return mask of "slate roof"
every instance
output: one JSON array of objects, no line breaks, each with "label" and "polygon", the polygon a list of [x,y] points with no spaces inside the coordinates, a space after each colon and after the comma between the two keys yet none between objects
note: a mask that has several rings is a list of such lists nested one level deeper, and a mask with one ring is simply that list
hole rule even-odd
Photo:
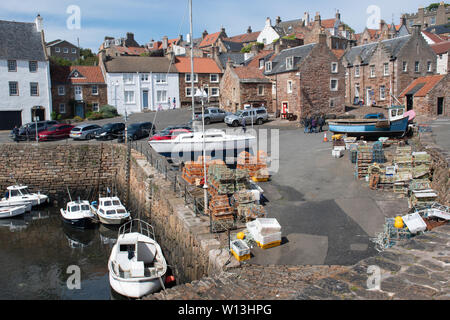
[{"label": "slate roof", "polygon": [[105,62],[106,72],[111,73],[123,73],[144,72],[167,73],[167,72],[174,73],[178,73],[178,71],[174,65],[175,64],[170,64],[170,60],[165,57],[152,57],[130,56],[121,56],[117,57],[114,57],[110,60]]},{"label": "slate roof", "polygon": [[[374,42],[368,44],[352,47],[344,56],[347,61],[351,64],[353,64],[356,58],[360,56],[363,64],[368,62],[372,56],[378,46],[378,42]],[[408,36],[399,37],[382,41],[381,42],[389,53],[390,53],[393,58],[396,58],[400,51],[406,43],[410,40],[411,36],[407,35]]]},{"label": "slate roof", "polygon": [[224,69],[226,68],[226,65],[229,58],[233,63],[239,65],[244,63],[245,61],[245,54],[243,53],[235,53],[232,52],[228,53],[220,53],[218,57],[221,64]]},{"label": "slate roof", "polygon": [[300,27],[304,24],[302,19],[294,19],[296,20],[283,21],[273,27],[274,30],[282,37],[282,36],[286,36],[295,32],[296,28]]},{"label": "slate roof", "polygon": [[438,25],[430,27],[424,30],[426,31],[440,35],[441,34],[443,34],[450,33],[450,21],[449,23],[442,25]]},{"label": "slate roof", "polygon": [[0,20],[0,59],[34,60],[39,61],[45,61],[46,57],[41,36],[41,32],[37,32],[35,23],[29,23],[9,21]]},{"label": "slate roof", "polygon": [[[286,49],[282,51],[278,54],[272,57],[271,62],[272,60],[272,71],[264,74],[269,75],[280,73],[287,72],[298,69],[297,65],[305,59],[309,54],[316,44],[312,42],[312,44],[305,45],[292,48]],[[286,67],[286,58],[291,56],[295,57],[294,58],[294,68],[287,70]]]},{"label": "slate roof", "polygon": [[243,43],[230,41],[224,40],[222,40],[223,45],[224,45],[229,52],[240,52],[243,47]]},{"label": "slate roof", "polygon": [[411,94],[416,97],[425,97],[443,78],[447,75],[434,75],[432,76],[420,77],[416,79],[401,93],[400,98],[405,97],[405,95],[407,95]]}]

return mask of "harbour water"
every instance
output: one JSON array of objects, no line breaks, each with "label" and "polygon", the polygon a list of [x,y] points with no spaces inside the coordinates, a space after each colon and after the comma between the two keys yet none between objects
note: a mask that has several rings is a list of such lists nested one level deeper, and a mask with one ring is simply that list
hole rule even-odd
[{"label": "harbour water", "polygon": [[[117,230],[109,229],[102,225],[90,230],[78,230],[65,225],[60,218],[59,208],[46,207],[13,219],[0,219],[0,283],[0,299],[81,299],[86,300],[95,299],[99,300],[115,298],[109,284],[107,263],[111,249],[117,237]],[[67,282],[72,283],[74,272],[70,270],[69,266],[78,266],[80,269],[81,289],[68,289]]]}]

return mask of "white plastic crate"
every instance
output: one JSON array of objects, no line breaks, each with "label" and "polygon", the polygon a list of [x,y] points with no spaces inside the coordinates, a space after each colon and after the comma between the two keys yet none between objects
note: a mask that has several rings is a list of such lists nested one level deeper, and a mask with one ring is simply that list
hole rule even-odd
[{"label": "white plastic crate", "polygon": [[264,245],[275,242],[281,241],[281,232],[279,232],[272,234],[263,236],[261,235],[257,241],[261,244],[259,245]]},{"label": "white plastic crate", "polygon": [[245,242],[239,239],[238,239],[230,242],[230,246],[233,251],[234,252],[240,257],[244,256],[245,255],[250,254],[250,249]]},{"label": "white plastic crate", "polygon": [[416,212],[414,213],[403,216],[402,215],[402,219],[405,224],[408,228],[410,232],[414,234],[421,231],[425,231],[427,227],[426,223],[423,220],[420,215]]},{"label": "white plastic crate", "polygon": [[345,151],[341,149],[335,150],[337,149],[333,149],[332,152],[332,157],[337,158],[341,158],[343,156],[344,152]]},{"label": "white plastic crate", "polygon": [[256,228],[260,235],[268,235],[276,233],[281,231],[281,227],[276,218],[259,218],[254,221],[255,223]]}]

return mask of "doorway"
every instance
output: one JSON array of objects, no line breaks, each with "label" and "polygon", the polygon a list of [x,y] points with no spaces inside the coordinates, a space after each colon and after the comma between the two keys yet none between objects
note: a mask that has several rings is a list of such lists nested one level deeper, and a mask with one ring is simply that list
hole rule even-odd
[{"label": "doorway", "polygon": [[143,93],[143,109],[148,109],[148,90],[144,90]]},{"label": "doorway", "polygon": [[[40,106],[37,106],[32,108],[32,121],[42,121],[46,120],[45,117],[45,108]],[[35,119],[36,118],[38,119]]]},{"label": "doorway", "polygon": [[75,106],[75,116],[77,116],[84,119],[84,104],[82,103],[76,103]]},{"label": "doorway", "polygon": [[413,95],[406,95],[407,108],[407,112],[408,111],[413,109]]},{"label": "doorway", "polygon": [[437,115],[443,115],[444,113],[444,98],[442,97],[438,97],[437,100]]}]

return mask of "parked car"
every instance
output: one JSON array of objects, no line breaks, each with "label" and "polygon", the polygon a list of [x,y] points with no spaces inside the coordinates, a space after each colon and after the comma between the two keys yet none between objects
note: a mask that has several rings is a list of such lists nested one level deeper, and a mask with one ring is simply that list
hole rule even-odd
[{"label": "parked car", "polygon": [[111,140],[117,138],[124,133],[125,129],[125,124],[123,123],[110,123],[106,124],[100,129],[96,132],[95,138],[98,140]]},{"label": "parked car", "polygon": [[[18,139],[19,140],[27,140],[27,138],[30,140],[35,140],[36,138],[36,126],[37,128],[37,132],[39,137],[39,133],[46,130],[50,127],[59,123],[58,121],[52,120],[47,120],[45,121],[31,122],[24,125],[19,128]],[[14,135],[12,130],[10,136],[10,137],[14,139]],[[27,128],[28,130],[28,136],[27,133]]]},{"label": "parked car", "polygon": [[141,122],[143,123],[138,123],[130,124],[127,128],[127,135],[129,140],[137,140],[142,138],[147,137],[156,133],[156,129],[154,125],[153,126],[151,122]]},{"label": "parked car", "polygon": [[[207,125],[214,122],[223,122],[226,116],[231,114],[233,113],[228,112],[216,107],[210,107],[205,109],[204,114],[204,119],[205,125]],[[195,120],[197,120],[201,121],[202,119],[202,114],[200,113],[196,113],[195,116]]]},{"label": "parked car", "polygon": [[77,126],[76,126],[71,130],[70,134],[70,138],[72,138],[75,140],[90,140],[94,138],[96,134],[101,128],[102,127],[96,124],[81,124]]},{"label": "parked car", "polygon": [[40,141],[44,141],[60,139],[68,138],[70,134],[71,130],[75,127],[73,125],[65,124],[57,124],[53,126],[44,131],[39,132],[39,139]]},{"label": "parked car", "polygon": [[258,108],[243,110],[238,110],[235,114],[227,115],[225,118],[225,123],[229,126],[236,127],[242,125],[242,119],[245,118],[246,124],[250,124],[255,123],[258,125],[264,124],[263,123],[268,120],[268,114],[266,109],[261,107],[262,108]]},{"label": "parked car", "polygon": [[170,140],[175,138],[180,134],[184,133],[188,133],[192,132],[192,130],[184,129],[171,129],[173,130],[162,131],[157,134],[156,134],[151,137],[150,137],[149,141],[160,140]]},{"label": "parked car", "polygon": [[[162,131],[166,131],[176,129],[185,129],[191,131],[193,131],[192,127],[189,125],[182,124],[182,125],[169,126],[162,130],[161,129],[161,133]],[[192,122],[191,120],[190,122]]]}]

